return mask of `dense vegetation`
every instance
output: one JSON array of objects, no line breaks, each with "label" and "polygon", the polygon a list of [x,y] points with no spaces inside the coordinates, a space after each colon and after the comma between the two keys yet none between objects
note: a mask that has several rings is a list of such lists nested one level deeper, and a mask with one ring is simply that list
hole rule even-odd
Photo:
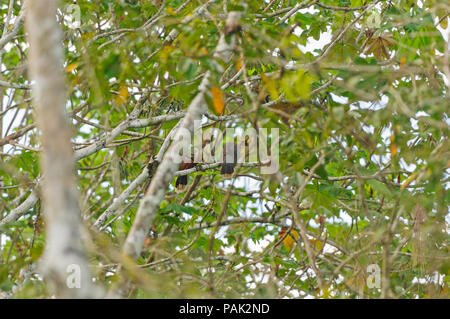
[{"label": "dense vegetation", "polygon": [[[92,277],[104,293],[109,291],[133,298],[197,297],[246,298],[316,297],[321,298],[391,297],[396,298],[448,298],[449,277],[449,119],[449,4],[444,1],[376,0],[283,0],[249,1],[219,0],[77,0],[60,2],[56,18],[62,33],[67,116],[71,125],[84,248]],[[0,296],[46,298],[55,293],[50,278],[40,275],[39,260],[46,247],[46,214],[40,199],[44,176],[39,164],[43,152],[29,74],[29,45],[24,20],[24,0],[2,0],[0,10]],[[181,123],[200,95],[207,107],[202,117],[205,128],[263,128],[279,130],[279,170],[273,174],[261,174],[260,164],[238,167],[230,180],[220,175],[220,168],[198,169],[189,175],[185,192],[176,192],[173,173],[153,218],[143,219],[146,238],[133,257],[126,244],[144,197],[151,195],[154,173],[159,170],[174,126]],[[229,59],[223,58],[218,50],[220,37],[233,44]],[[239,12],[235,26],[226,22],[230,12]]]}]

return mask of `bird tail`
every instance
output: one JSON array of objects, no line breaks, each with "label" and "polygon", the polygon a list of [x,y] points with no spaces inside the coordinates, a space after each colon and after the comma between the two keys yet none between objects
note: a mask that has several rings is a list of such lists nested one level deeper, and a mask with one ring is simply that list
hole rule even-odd
[{"label": "bird tail", "polygon": [[224,163],[222,164],[221,173],[222,175],[227,178],[231,177],[234,171],[235,165],[237,164],[233,163]]},{"label": "bird tail", "polygon": [[188,179],[188,176],[186,175],[182,176],[179,176],[177,177],[175,185],[178,192],[183,192],[186,187]]}]

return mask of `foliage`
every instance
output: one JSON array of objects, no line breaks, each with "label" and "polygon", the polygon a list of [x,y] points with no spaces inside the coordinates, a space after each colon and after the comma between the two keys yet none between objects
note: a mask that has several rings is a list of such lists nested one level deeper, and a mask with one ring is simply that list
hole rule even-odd
[{"label": "foliage", "polygon": [[[140,100],[145,104],[138,118],[145,119],[184,111],[194,98],[204,74],[209,71],[212,75],[208,108],[211,115],[237,115],[229,118],[208,118],[208,126],[241,128],[262,127],[281,131],[279,174],[261,175],[259,167],[241,167],[234,184],[220,176],[217,168],[189,175],[190,193],[176,193],[173,181],[153,223],[137,268],[129,266],[125,273],[115,274],[118,263],[126,263],[120,252],[150,178],[142,181],[97,231],[90,227],[138,177],[158,152],[168,133],[180,119],[127,129],[100,150],[79,160],[76,165],[81,211],[90,238],[85,244],[96,281],[107,289],[126,277],[136,285],[129,297],[137,298],[192,297],[245,298],[316,297],[330,298],[383,297],[409,298],[448,297],[449,271],[448,212],[449,158],[448,124],[449,96],[448,19],[449,5],[437,0],[353,1],[339,0],[209,1],[202,15],[195,12],[208,1],[192,0],[133,1],[77,0],[82,24],[72,29],[67,7],[72,1],[63,2],[58,17],[64,32],[64,56],[68,90],[67,109],[73,125],[73,147],[76,152],[108,136],[131,113]],[[34,125],[33,108],[26,64],[27,44],[22,27],[0,53],[0,128],[0,221],[20,206],[34,188],[38,191],[40,139]],[[45,244],[45,222],[38,201],[17,220],[0,226],[0,289],[5,297],[50,297],[46,284],[34,270]],[[227,18],[224,10],[244,12],[232,61],[225,65],[212,56]],[[0,4],[2,38],[11,31],[24,3],[18,0]],[[371,263],[380,266],[381,288],[370,288],[367,284]],[[171,30],[180,33],[172,42],[167,38]],[[303,224],[309,235],[301,237]],[[224,206],[226,215],[218,219]],[[222,63],[224,73],[216,66]]]}]

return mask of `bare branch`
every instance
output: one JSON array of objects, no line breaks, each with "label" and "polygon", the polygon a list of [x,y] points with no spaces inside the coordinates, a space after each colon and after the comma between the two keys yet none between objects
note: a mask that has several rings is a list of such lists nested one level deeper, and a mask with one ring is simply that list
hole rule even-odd
[{"label": "bare branch", "polygon": [[[168,186],[175,174],[180,164],[175,161],[177,150],[182,139],[181,130],[187,130],[192,134],[194,127],[194,121],[199,120],[206,111],[205,103],[205,96],[209,83],[210,72],[207,72],[199,87],[199,92],[189,106],[180,128],[175,135],[173,142],[164,156],[141,203],[130,231],[125,242],[123,249],[124,253],[134,258],[138,257],[143,246],[146,235],[152,222],[160,203],[165,195]],[[224,61],[227,62],[231,57],[235,36],[232,34],[229,42],[225,41],[225,36],[223,33],[216,48],[215,54]],[[235,12],[230,12],[227,25],[234,24],[238,24],[239,14]]]}]

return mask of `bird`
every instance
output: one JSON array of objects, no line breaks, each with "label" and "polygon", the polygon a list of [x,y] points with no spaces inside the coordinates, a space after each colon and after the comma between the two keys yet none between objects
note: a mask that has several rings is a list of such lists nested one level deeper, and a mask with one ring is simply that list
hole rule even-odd
[{"label": "bird", "polygon": [[240,151],[240,145],[237,145],[239,144],[233,142],[229,142],[224,145],[223,150],[223,160],[220,173],[226,178],[227,178],[231,177],[234,172],[238,159]]},{"label": "bird", "polygon": [[[188,179],[188,175],[181,175],[183,176],[178,176],[176,180],[175,185],[177,192],[180,192],[184,191],[187,185]],[[193,155],[192,154],[190,162],[184,162],[181,164],[179,169],[180,171],[188,169],[195,167],[197,163],[196,162]],[[207,136],[202,139],[202,150],[208,145],[211,143],[211,136]]]},{"label": "bird", "polygon": [[[249,157],[248,156],[249,150],[249,137],[247,136],[239,143],[231,142],[225,143],[222,149],[220,174],[226,178],[230,178],[233,174],[236,166],[241,155],[241,151],[245,150],[245,158]],[[185,191],[188,181],[188,175],[182,175],[177,177],[175,184],[176,191],[179,193]],[[206,146],[211,145],[212,149],[211,152],[213,157],[216,150],[212,142],[212,136],[208,136],[203,138],[202,143],[202,151],[205,151]],[[181,171],[193,168],[198,164],[194,159],[194,156],[192,156],[190,161],[181,163],[179,171]]]},{"label": "bird", "polygon": [[[226,178],[230,178],[233,174],[236,166],[243,150],[245,151],[245,155],[247,158],[248,154],[249,139],[247,135],[239,144],[234,142],[229,142],[224,145],[223,150],[223,154],[222,159],[223,161],[221,167],[221,175]],[[245,158],[240,160],[242,161],[246,159]]]},{"label": "bird", "polygon": [[[226,178],[230,178],[233,174],[242,150],[245,150],[247,157],[249,141],[248,135],[246,138],[242,140],[239,144],[234,142],[228,142],[224,144],[222,151],[222,156],[221,168],[220,172],[222,176]],[[175,184],[176,190],[178,192],[183,192],[187,186],[188,180],[188,175],[183,175],[177,177]],[[193,155],[190,162],[183,162],[180,166],[180,171],[189,169],[195,167],[198,163],[194,161]],[[206,146],[211,144],[212,137],[208,136],[203,138],[202,143],[202,150],[204,150]],[[215,150],[213,148],[212,152],[213,154]]]},{"label": "bird", "polygon": [[[176,180],[175,186],[178,192],[183,192],[186,187],[188,180],[188,175],[181,175],[183,176],[178,176]],[[184,170],[192,168],[197,164],[193,162],[185,162],[183,163],[182,163],[179,170]]]}]

